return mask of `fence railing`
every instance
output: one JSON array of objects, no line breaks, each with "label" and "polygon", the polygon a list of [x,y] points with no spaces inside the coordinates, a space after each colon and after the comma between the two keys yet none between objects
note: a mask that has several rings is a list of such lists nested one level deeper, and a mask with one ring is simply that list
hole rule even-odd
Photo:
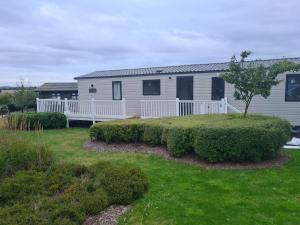
[{"label": "fence railing", "polygon": [[192,100],[180,100],[177,98],[174,100],[141,100],[141,118],[155,118],[173,116],[181,116],[201,114],[223,114],[227,113],[228,105],[227,99],[225,98],[219,101]]},{"label": "fence railing", "polygon": [[73,100],[63,99],[65,100],[57,99],[37,99],[37,112],[59,112],[63,113],[70,119],[81,119],[94,121],[98,120],[109,119],[121,119],[126,118],[126,99],[120,100]]}]

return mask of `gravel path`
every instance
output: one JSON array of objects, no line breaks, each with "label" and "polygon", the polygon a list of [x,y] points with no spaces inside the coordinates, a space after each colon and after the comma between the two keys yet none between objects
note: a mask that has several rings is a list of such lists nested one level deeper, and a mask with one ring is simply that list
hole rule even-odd
[{"label": "gravel path", "polygon": [[257,163],[209,163],[205,161],[200,159],[197,155],[193,154],[188,155],[181,158],[176,158],[170,155],[165,147],[161,146],[151,146],[144,144],[139,143],[135,144],[129,143],[116,143],[108,144],[104,142],[96,141],[88,141],[84,144],[84,148],[101,153],[106,152],[127,152],[142,153],[159,155],[168,160],[172,160],[188,164],[197,165],[209,169],[246,169],[267,168],[277,166],[281,166],[285,164],[289,160],[288,156],[283,154],[275,159],[270,160]]},{"label": "gravel path", "polygon": [[107,208],[99,214],[88,218],[87,219],[83,225],[117,225],[119,217],[127,212],[131,207],[132,206],[113,205]]}]

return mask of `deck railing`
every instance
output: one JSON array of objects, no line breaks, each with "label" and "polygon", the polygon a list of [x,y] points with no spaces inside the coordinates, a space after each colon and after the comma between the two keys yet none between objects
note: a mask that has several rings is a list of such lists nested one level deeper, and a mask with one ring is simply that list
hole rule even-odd
[{"label": "deck railing", "polygon": [[155,118],[173,116],[181,116],[201,114],[222,114],[227,113],[228,105],[227,99],[225,98],[219,101],[192,100],[180,100],[177,98],[174,100],[141,100],[141,118]]},{"label": "deck railing", "polygon": [[97,121],[113,119],[122,119],[126,118],[126,99],[120,100],[73,100],[63,99],[65,100],[57,99],[37,99],[37,112],[60,112],[65,114],[68,119],[81,120],[89,120],[94,122]]}]

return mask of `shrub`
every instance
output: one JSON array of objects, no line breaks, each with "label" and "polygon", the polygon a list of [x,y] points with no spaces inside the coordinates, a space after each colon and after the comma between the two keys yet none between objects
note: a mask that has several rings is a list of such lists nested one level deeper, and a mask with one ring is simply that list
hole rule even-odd
[{"label": "shrub", "polygon": [[[46,171],[38,171],[34,170],[24,171],[19,171],[13,176],[3,179],[0,185],[0,212],[1,220],[0,224],[59,224],[82,224],[87,216],[95,215],[100,212],[109,205],[115,203],[129,204],[141,197],[146,190],[148,185],[147,180],[141,170],[136,168],[132,169],[127,167],[117,167],[108,163],[99,162],[95,165],[88,167],[71,164],[64,165],[58,164],[50,168]],[[90,173],[87,171],[93,171],[92,175],[95,171],[95,176],[85,176]],[[55,184],[59,187],[53,191]],[[79,170],[81,173],[74,172]]]},{"label": "shrub", "polygon": [[98,189],[94,192],[90,193],[86,192],[85,194],[81,196],[80,201],[80,207],[83,212],[85,212],[86,215],[94,215],[103,210],[108,204],[108,200],[107,195],[103,190],[99,189]]},{"label": "shrub", "polygon": [[164,127],[163,126],[155,125],[147,125],[146,127],[145,125],[143,136],[143,142],[147,143],[148,144],[156,145],[160,145],[162,141],[162,135]]},{"label": "shrub", "polygon": [[90,129],[90,136],[92,140],[102,140],[108,142],[106,143],[113,142],[137,142],[141,140],[142,139],[143,129],[144,129],[143,124],[134,123],[132,124],[123,124],[125,125],[117,124],[102,123],[98,123],[93,125],[92,125]]},{"label": "shrub", "polygon": [[192,151],[193,137],[192,133],[192,129],[177,127],[173,127],[168,129],[168,133],[166,135],[166,141],[167,147],[171,155],[176,157],[180,157],[187,154]]},{"label": "shrub", "polygon": [[47,149],[45,145],[38,143],[31,143],[28,139],[21,136],[17,136],[16,134],[5,134],[1,131],[0,142],[0,177],[14,174],[17,170],[27,170],[35,168],[40,170],[44,170],[48,168],[53,162],[52,153]]},{"label": "shrub", "polygon": [[289,137],[289,123],[279,119],[276,121],[274,120],[270,123],[252,126],[228,126],[224,127],[220,126],[216,127],[202,127],[197,129],[194,136],[195,141],[194,144],[194,150],[199,156],[211,162],[223,162],[227,161],[234,162],[255,162],[276,157],[280,151],[281,147],[285,144]]},{"label": "shrub", "polygon": [[140,169],[133,169],[129,170],[125,168],[109,168],[104,170],[103,177],[100,178],[100,181],[105,191],[107,192],[110,204],[128,204],[133,201],[142,196],[147,189],[148,188],[148,184],[144,174],[142,173]]},{"label": "shrub", "polygon": [[66,118],[64,114],[60,113],[51,113],[42,112],[38,113],[14,113],[10,115],[7,119],[8,121],[9,128],[20,130],[35,129],[39,128],[40,126],[44,129],[53,129],[64,128],[66,125]]},{"label": "shrub", "polygon": [[279,153],[280,149],[285,143],[289,137],[290,131],[290,125],[287,121],[274,117],[258,115],[250,115],[246,118],[242,118],[240,114],[228,114],[224,115],[198,115],[192,116],[142,120],[140,119],[131,119],[123,121],[119,121],[98,123],[92,126],[90,130],[90,135],[93,140],[104,140],[108,142],[122,141],[131,142],[142,141],[149,144],[160,144],[165,145],[172,156],[181,157],[193,151],[203,158],[211,162],[223,162],[228,161],[232,162],[257,161],[276,157]]}]

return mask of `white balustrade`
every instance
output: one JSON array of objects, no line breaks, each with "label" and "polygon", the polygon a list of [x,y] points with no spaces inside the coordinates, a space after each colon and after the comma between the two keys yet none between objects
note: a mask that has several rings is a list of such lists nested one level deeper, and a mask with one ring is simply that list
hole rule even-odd
[{"label": "white balustrade", "polygon": [[178,98],[175,100],[141,100],[141,118],[155,118],[173,116],[182,116],[202,114],[220,114],[227,113],[227,108],[228,106],[227,99],[223,99],[219,101],[192,100],[179,100]]},{"label": "white balustrade", "polygon": [[73,119],[79,119],[90,120],[94,122],[97,120],[99,121],[107,119],[121,119],[126,118],[126,99],[120,100],[71,100],[63,99],[65,100],[55,99],[37,99],[37,112],[60,112],[65,114],[68,118]]}]

